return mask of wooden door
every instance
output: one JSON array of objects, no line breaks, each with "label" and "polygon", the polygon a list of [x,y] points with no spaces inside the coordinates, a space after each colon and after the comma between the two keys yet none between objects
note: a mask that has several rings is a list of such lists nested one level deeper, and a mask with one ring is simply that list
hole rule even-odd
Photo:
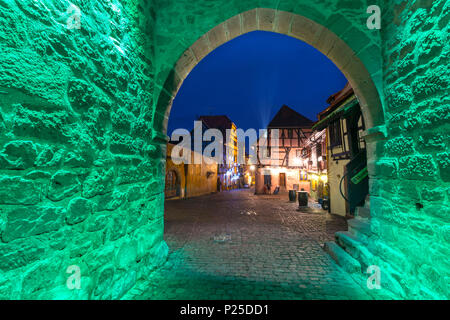
[{"label": "wooden door", "polygon": [[280,173],[279,176],[279,181],[280,179],[279,183],[280,187],[284,187],[285,189],[286,185],[286,174],[284,173]]}]

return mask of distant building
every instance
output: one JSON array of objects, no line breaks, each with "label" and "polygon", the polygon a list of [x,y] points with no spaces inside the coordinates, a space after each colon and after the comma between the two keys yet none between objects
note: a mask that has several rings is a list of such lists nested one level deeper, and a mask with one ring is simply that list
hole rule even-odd
[{"label": "distant building", "polygon": [[324,199],[329,197],[327,181],[328,181],[327,172],[327,148],[326,129],[321,130],[317,130],[312,133],[303,146],[302,154],[303,168],[301,172],[301,176],[310,182],[310,189],[309,193],[311,198],[316,201],[321,203]]},{"label": "distant building", "polygon": [[[263,146],[267,146],[267,151],[272,159],[267,163],[263,163],[258,157],[258,164],[255,177],[255,193],[260,194],[268,192],[272,193],[278,186],[280,190],[302,190],[309,191],[310,186],[308,181],[301,176],[301,171],[306,167],[302,159],[302,152],[304,144],[311,134],[312,121],[285,105],[284,104],[269,124],[267,128],[267,136],[259,139],[258,151]],[[273,146],[270,141],[274,136],[275,129],[279,132],[278,146]]]},{"label": "distant building", "polygon": [[243,167],[243,182],[245,186],[251,187],[255,185],[255,177],[256,167],[252,162],[248,153],[246,153],[245,156],[245,164]]},{"label": "distant building", "polygon": [[365,142],[362,137],[365,126],[359,103],[350,84],[348,84],[340,91],[330,96],[327,101],[330,104],[328,108],[319,114],[319,122],[312,128],[316,132],[326,129],[327,137],[327,159],[328,165],[327,169],[330,198],[330,212],[336,214],[342,215],[353,214],[356,207],[363,204],[368,192],[367,158]]},{"label": "distant building", "polygon": [[[238,163],[238,146],[236,126],[226,115],[220,115],[216,116],[200,116],[197,120],[202,122],[202,128],[203,132],[209,129],[216,129],[220,130],[224,138],[223,145],[223,164],[218,164],[217,190],[228,190],[242,187],[242,181],[241,177],[243,173],[241,166]],[[209,144],[209,142],[204,142],[203,149]],[[229,139],[227,142],[227,132],[231,133]]]}]

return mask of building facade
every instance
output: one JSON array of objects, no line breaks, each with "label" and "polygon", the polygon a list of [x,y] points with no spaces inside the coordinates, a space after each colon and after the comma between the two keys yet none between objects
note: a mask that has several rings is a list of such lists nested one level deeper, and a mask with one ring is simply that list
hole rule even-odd
[{"label": "building facade", "polygon": [[362,135],[365,128],[359,104],[350,85],[348,83],[342,90],[334,94],[327,100],[329,107],[319,114],[319,122],[312,128],[316,132],[326,130],[327,152],[327,169],[330,205],[330,212],[336,214],[344,216],[353,214],[356,207],[364,203],[368,192],[368,181],[366,147]]},{"label": "building facade", "polygon": [[[216,129],[220,131],[224,139],[223,142],[223,163],[218,165],[217,171],[218,175],[216,181],[216,186],[218,191],[236,189],[242,187],[242,183],[243,169],[238,162],[238,150],[237,129],[235,124],[225,115],[219,115],[217,116],[200,116],[198,120],[202,122],[202,128],[203,132],[209,129]],[[206,145],[210,142],[203,142],[203,151]]]},{"label": "building facade", "polygon": [[[287,106],[283,106],[268,125],[266,136],[260,137],[258,145],[258,155],[262,147],[270,158],[264,161],[258,156],[258,163],[255,175],[255,193],[259,194],[272,193],[276,190],[282,191],[287,190],[304,190],[309,192],[310,185],[307,180],[302,180],[301,171],[305,167],[302,158],[303,143],[307,140],[311,133],[312,121]],[[275,145],[270,145],[277,132],[278,136],[278,143]]]},{"label": "building facade", "polygon": [[193,151],[185,149],[181,152],[191,152],[191,164],[179,163],[177,157],[173,158],[172,151],[175,145],[170,143],[167,146],[166,166],[165,193],[165,199],[185,199],[217,192],[217,170],[218,168],[216,164],[206,164],[206,158],[202,156],[202,164],[193,164],[193,159],[197,154]]},{"label": "building facade", "polygon": [[327,168],[327,142],[326,129],[314,131],[306,141],[302,150],[302,164],[301,179],[304,180],[309,181],[309,194],[312,200],[316,201],[322,204],[323,200],[329,198]]}]

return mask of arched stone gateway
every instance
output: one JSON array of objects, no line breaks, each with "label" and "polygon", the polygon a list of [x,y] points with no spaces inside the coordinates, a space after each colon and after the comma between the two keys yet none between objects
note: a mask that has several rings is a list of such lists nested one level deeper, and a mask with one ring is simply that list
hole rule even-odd
[{"label": "arched stone gateway", "polygon": [[[384,124],[384,112],[379,94],[371,75],[358,55],[368,59],[364,50],[357,53],[333,32],[319,23],[300,15],[268,8],[257,8],[237,15],[216,26],[201,37],[183,53],[175,65],[164,85],[164,93],[158,105],[164,110],[156,110],[165,114],[163,131],[167,131],[167,124],[173,100],[185,79],[196,65],[211,52],[221,45],[243,34],[257,30],[273,32],[287,35],[303,41],[316,48],[334,62],[347,78],[354,89],[361,106],[364,117],[369,128]],[[376,52],[380,52],[379,44],[372,42],[369,38],[365,39],[361,37],[353,41],[361,48],[360,41],[368,41],[363,48],[369,47]],[[376,77],[379,70],[372,75]],[[370,52],[373,58],[374,52]],[[167,97],[166,93],[170,93]]]},{"label": "arched stone gateway", "polygon": [[[263,30],[287,34],[311,44],[330,58],[343,72],[354,87],[368,126],[371,219],[370,230],[362,243],[349,239],[345,250],[361,263],[363,274],[370,265],[380,266],[382,286],[401,298],[441,298],[449,295],[449,181],[449,111],[450,47],[449,34],[450,4],[446,0],[380,1],[382,16],[381,30],[371,30],[367,26],[367,1],[320,0],[176,1],[158,0],[72,1],[80,10],[69,10],[67,1],[49,0],[37,1],[0,1],[0,251],[0,298],[53,298],[116,299],[124,296],[139,279],[143,279],[164,261],[168,251],[163,239],[163,211],[165,170],[166,128],[172,99],[190,70],[208,53],[227,41],[250,31]],[[81,284],[80,290],[74,290],[78,276]],[[71,23],[80,19],[80,29]]]}]

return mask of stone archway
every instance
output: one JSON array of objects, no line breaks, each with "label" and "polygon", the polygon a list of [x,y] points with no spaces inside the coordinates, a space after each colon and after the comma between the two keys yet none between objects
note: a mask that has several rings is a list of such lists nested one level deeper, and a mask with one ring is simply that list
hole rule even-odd
[{"label": "stone archway", "polygon": [[[0,299],[70,298],[115,299],[123,297],[137,281],[163,263],[168,251],[163,239],[164,169],[166,145],[166,128],[172,99],[190,70],[208,53],[227,41],[247,32],[261,30],[283,33],[307,42],[326,54],[345,74],[353,86],[365,112],[368,145],[371,203],[371,237],[358,255],[382,268],[383,276],[399,297],[448,297],[449,186],[448,93],[450,75],[449,2],[445,0],[423,1],[378,1],[382,14],[382,30],[370,30],[366,27],[367,1],[309,0],[258,0],[235,1],[222,0],[132,1],[125,0],[107,1],[77,1],[82,14],[81,29],[70,28],[64,22],[70,18],[66,1],[26,2],[0,1],[5,21],[18,21],[1,27],[0,79]],[[71,290],[66,286],[68,266],[79,266],[83,284],[81,290]]]},{"label": "stone archway", "polygon": [[202,36],[184,52],[173,67],[164,84],[163,89],[158,100],[155,121],[163,123],[162,127],[157,125],[166,134],[168,121],[173,101],[185,79],[196,65],[211,52],[223,44],[244,34],[254,31],[268,31],[287,35],[305,42],[317,49],[329,58],[342,72],[350,82],[360,103],[363,115],[368,128],[380,127],[372,130],[379,132],[384,124],[384,114],[381,96],[369,72],[362,61],[350,46],[329,29],[316,22],[298,14],[266,8],[258,8],[238,14],[215,27]]},{"label": "stone archway", "polygon": [[211,52],[220,46],[244,34],[254,31],[267,31],[287,35],[309,44],[324,54],[341,70],[352,86],[360,104],[367,130],[364,137],[366,141],[369,167],[369,173],[372,177],[375,173],[374,166],[377,159],[377,152],[380,148],[380,141],[385,139],[384,114],[382,95],[372,78],[378,71],[369,72],[363,62],[351,47],[331,30],[312,20],[298,14],[266,8],[256,8],[236,15],[221,23],[203,35],[188,48],[182,54],[173,66],[165,82],[157,104],[154,122],[160,130],[157,134],[162,140],[166,139],[168,122],[173,101],[184,81],[199,62]]},{"label": "stone archway", "polygon": [[[320,24],[308,18],[301,15],[279,10],[264,8],[256,8],[236,15],[221,23],[204,34],[185,50],[174,64],[164,83],[160,96],[157,102],[154,121],[159,129],[157,133],[162,141],[166,138],[168,122],[172,105],[175,98],[184,81],[197,64],[211,52],[220,46],[244,34],[255,31],[267,31],[286,35],[302,41],[317,49],[332,61],[346,77],[352,87],[359,102],[366,127],[364,138],[366,142],[366,147],[369,175],[369,179],[373,179],[375,175],[375,164],[377,160],[378,151],[382,146],[386,137],[385,126],[385,116],[381,89],[380,84],[376,84],[373,77],[378,75],[380,71],[371,66],[373,72],[369,72],[362,60],[349,45],[331,30]],[[342,245],[338,237],[337,242]],[[329,251],[328,246],[324,248]],[[363,246],[362,250],[366,250]]]},{"label": "stone archway", "polygon": [[[164,169],[166,145],[166,127],[172,99],[188,73],[205,55],[227,41],[247,32],[261,30],[283,33],[307,42],[326,54],[345,74],[354,87],[366,116],[368,152],[373,161],[369,165],[373,238],[357,254],[382,268],[383,276],[399,297],[448,297],[449,186],[448,93],[450,75],[449,2],[445,0],[423,1],[373,1],[380,5],[382,30],[369,30],[366,26],[368,2],[360,0],[267,0],[261,1],[191,0],[123,0],[109,1],[76,1],[80,9],[81,29],[69,27],[70,15],[67,1],[0,1],[4,21],[18,22],[0,27],[0,97],[0,299],[71,299],[117,299],[123,297],[137,281],[163,263],[168,251],[163,239]],[[80,266],[82,290],[71,290],[66,284],[68,266]],[[386,141],[376,142],[387,132]]]}]

